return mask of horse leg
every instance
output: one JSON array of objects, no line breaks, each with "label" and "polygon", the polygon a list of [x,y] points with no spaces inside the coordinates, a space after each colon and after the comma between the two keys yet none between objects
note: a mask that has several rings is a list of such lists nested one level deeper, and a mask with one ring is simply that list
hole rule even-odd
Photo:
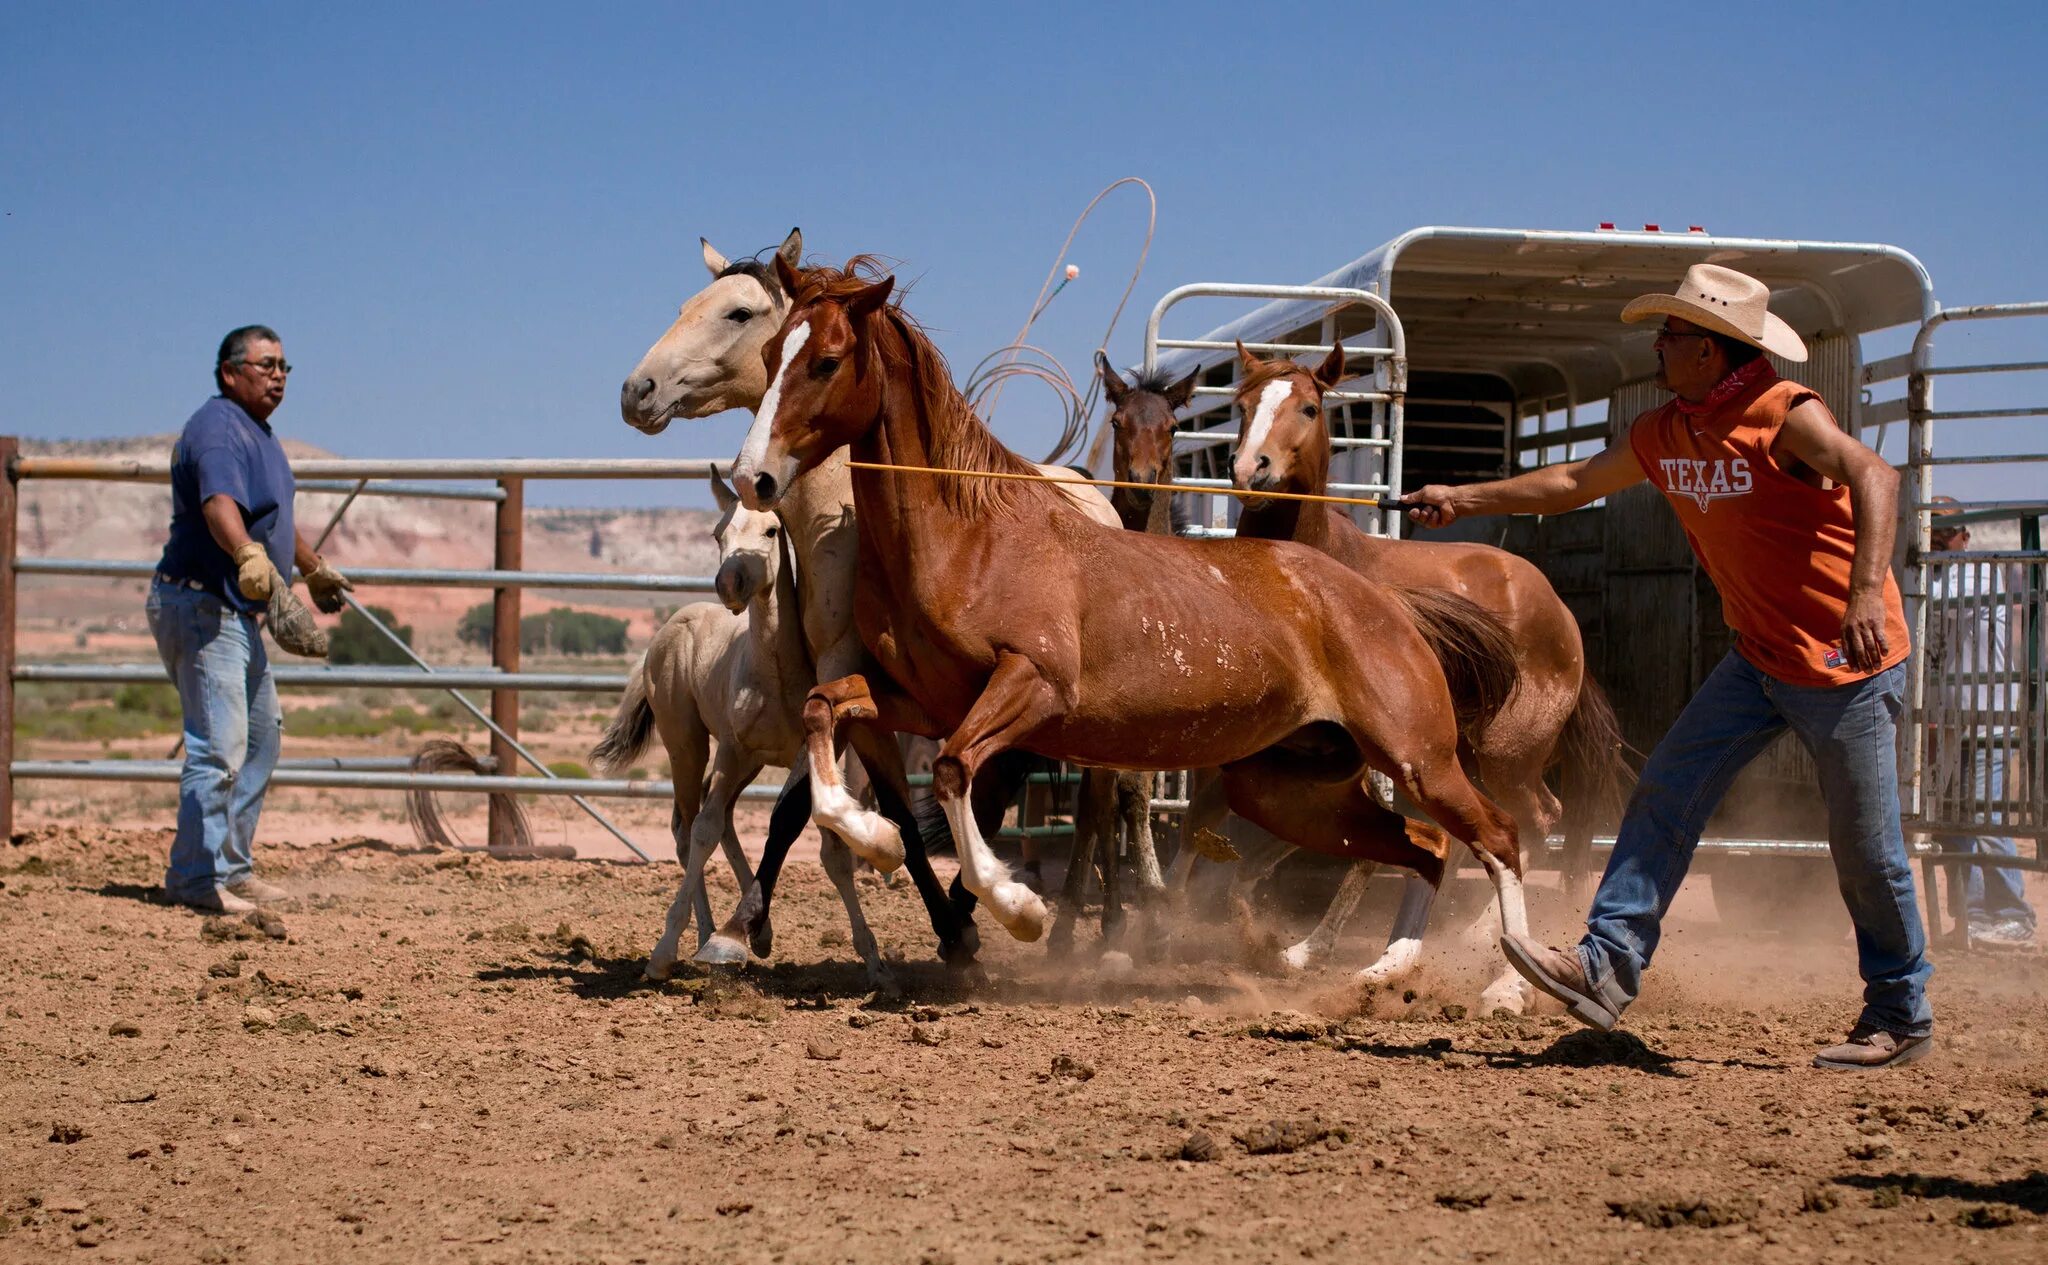
[{"label": "horse leg", "polygon": [[690,831],[702,803],[704,772],[709,754],[709,734],[698,721],[693,709],[682,716],[664,716],[662,708],[656,711],[657,728],[664,719],[671,723],[661,733],[670,759],[673,794],[671,827],[678,863],[685,873],[666,916],[663,933],[652,950],[642,975],[651,982],[669,979],[680,954],[680,937],[689,925],[694,901],[700,925],[708,925],[710,914],[708,895],[690,885],[687,878],[690,847]]},{"label": "horse leg", "polygon": [[986,844],[968,800],[975,772],[990,757],[1010,747],[1059,714],[1059,703],[1052,686],[1034,662],[1011,651],[1001,654],[982,691],[954,733],[946,740],[934,765],[934,789],[961,851],[961,877],[966,888],[987,904],[998,921],[1017,939],[1033,942],[1043,934],[1046,917],[1044,902],[1028,888],[1012,879],[1007,867]]},{"label": "horse leg", "polygon": [[730,742],[718,746],[703,803],[691,825],[689,854],[683,883],[699,906],[699,951],[712,934],[712,922],[704,870],[711,853],[732,830],[732,811],[739,791],[760,771],[761,765],[743,758]]},{"label": "horse leg", "polygon": [[[1419,874],[1410,874],[1405,881],[1402,896],[1385,948],[1375,962],[1357,973],[1356,978],[1365,983],[1383,985],[1394,983],[1409,975],[1421,961],[1422,938],[1441,882],[1432,883]],[[1411,823],[1411,828],[1421,828],[1423,823]],[[1440,846],[1448,851],[1448,843],[1446,839]]]},{"label": "horse leg", "polygon": [[768,919],[768,907],[787,853],[810,819],[812,795],[807,768],[792,768],[773,809],[759,870],[731,916],[699,949],[694,959],[700,963],[734,965],[745,962],[750,938],[758,955],[765,956],[772,946],[772,932]]},{"label": "horse leg", "polygon": [[806,699],[802,713],[809,770],[813,786],[812,818],[821,830],[833,830],[858,854],[885,875],[903,865],[905,857],[904,835],[897,825],[879,814],[862,808],[847,790],[839,769],[836,742],[841,726],[849,722],[875,720],[879,713],[864,678],[854,675],[816,686]]},{"label": "horse leg", "polygon": [[1231,872],[1226,899],[1226,908],[1243,946],[1249,951],[1261,957],[1269,957],[1272,951],[1255,933],[1256,919],[1253,901],[1257,888],[1271,876],[1293,847],[1282,839],[1263,832],[1257,836],[1243,840],[1237,849],[1240,855]]},{"label": "horse leg", "polygon": [[[1487,760],[1483,755],[1480,762],[1481,777],[1496,800],[1515,819],[1519,844],[1524,851],[1545,846],[1550,830],[1561,814],[1561,804],[1544,784],[1540,758],[1509,763]],[[1525,1013],[1535,1001],[1535,990],[1512,967],[1504,967],[1501,974],[1481,992],[1481,1013],[1489,1015],[1499,1008],[1518,1014]],[[1499,901],[1497,896],[1481,914],[1478,925],[1483,926]]]},{"label": "horse leg", "polygon": [[1359,861],[1348,867],[1322,918],[1308,936],[1282,953],[1282,964],[1293,970],[1305,970],[1332,951],[1346,924],[1362,898],[1370,878],[1377,867],[1373,862]]},{"label": "horse leg", "polygon": [[979,939],[972,920],[974,901],[955,880],[955,890],[950,896],[934,872],[910,802],[910,792],[902,750],[884,721],[849,724],[846,735],[866,773],[880,811],[897,825],[905,843],[905,866],[916,887],[939,944],[940,959],[952,965],[970,964],[978,953]]},{"label": "horse leg", "polygon": [[1102,890],[1100,933],[1105,946],[1120,941],[1124,920],[1121,879],[1122,861],[1122,820],[1118,810],[1120,795],[1120,773],[1104,769],[1089,769],[1083,775],[1097,781],[1096,796],[1097,845],[1094,860],[1100,871]]},{"label": "horse leg", "polygon": [[852,853],[842,840],[830,832],[821,832],[820,860],[823,868],[839,894],[849,919],[852,946],[865,965],[869,987],[886,996],[899,996],[901,990],[881,957],[875,937],[866,919],[857,893]]},{"label": "horse leg", "polygon": [[[1064,956],[1071,952],[1076,928],[1085,899],[1085,890],[1100,840],[1107,832],[1108,805],[1105,801],[1105,788],[1113,794],[1114,783],[1104,784],[1110,776],[1105,770],[1083,769],[1076,799],[1073,834],[1058,908],[1048,945],[1049,952],[1054,956]],[[1105,933],[1107,929],[1107,908],[1105,904]]]},{"label": "horse leg", "polygon": [[1162,917],[1166,891],[1153,840],[1151,802],[1153,774],[1125,772],[1118,775],[1116,800],[1122,835],[1131,852],[1145,924],[1145,937],[1149,948],[1156,948],[1165,935]]}]

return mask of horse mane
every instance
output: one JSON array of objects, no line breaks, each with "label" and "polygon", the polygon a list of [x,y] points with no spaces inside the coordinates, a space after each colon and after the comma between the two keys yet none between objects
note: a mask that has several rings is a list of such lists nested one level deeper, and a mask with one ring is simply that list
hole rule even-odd
[{"label": "horse mane", "polygon": [[720,280],[734,276],[745,276],[756,280],[773,298],[786,299],[780,282],[772,268],[757,257],[727,262],[727,266],[717,274],[714,280]]},{"label": "horse mane", "polygon": [[1176,385],[1185,375],[1176,375],[1162,368],[1156,367],[1148,371],[1140,370],[1126,389],[1135,392],[1148,392],[1152,394],[1164,396],[1170,388]]},{"label": "horse mane", "polygon": [[[944,356],[917,321],[902,306],[900,289],[887,306],[874,314],[871,330],[893,333],[893,338],[868,338],[868,356],[880,355],[899,366],[924,433],[928,458],[935,467],[951,470],[1041,475],[1036,468],[1006,448],[981,420],[955,384]],[[967,477],[936,477],[936,495],[949,510],[969,518],[1005,517],[1022,505],[1056,493],[1041,484]],[[804,270],[793,306],[801,308],[820,301],[845,302],[888,274],[882,261],[872,255],[856,255],[842,268],[821,267]]]}]

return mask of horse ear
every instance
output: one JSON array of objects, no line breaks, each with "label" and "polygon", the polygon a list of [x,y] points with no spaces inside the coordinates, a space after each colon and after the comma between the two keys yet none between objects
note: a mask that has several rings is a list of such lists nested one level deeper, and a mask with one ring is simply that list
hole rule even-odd
[{"label": "horse ear", "polygon": [[1127,392],[1127,387],[1120,375],[1114,368],[1103,350],[1099,349],[1094,354],[1094,362],[1104,390],[1105,396],[1113,406],[1120,406]]},{"label": "horse ear", "polygon": [[1313,373],[1315,380],[1326,390],[1345,380],[1347,376],[1346,367],[1346,351],[1340,340],[1336,340],[1331,351]]},{"label": "horse ear", "polygon": [[783,259],[793,268],[800,268],[803,245],[803,241],[800,228],[794,227],[777,250],[777,255]]},{"label": "horse ear", "polygon": [[720,276],[729,265],[729,261],[704,238],[700,238],[703,262],[714,278]]},{"label": "horse ear", "polygon": [[878,310],[888,301],[895,284],[895,277],[891,275],[861,290],[849,299],[846,306],[849,317],[855,320],[862,319]]},{"label": "horse ear", "polygon": [[1264,362],[1261,358],[1247,349],[1240,339],[1235,342],[1241,368],[1244,374],[1248,375],[1259,368]]},{"label": "horse ear", "polygon": [[793,298],[797,292],[800,282],[799,274],[795,266],[779,249],[773,257],[773,266],[778,282],[786,296]]},{"label": "horse ear", "polygon": [[710,468],[708,480],[716,503],[721,513],[729,512],[737,502],[737,496],[720,475],[715,462]]},{"label": "horse ear", "polygon": [[1187,407],[1193,396],[1201,371],[1198,367],[1165,392],[1165,400],[1170,408],[1177,410]]}]

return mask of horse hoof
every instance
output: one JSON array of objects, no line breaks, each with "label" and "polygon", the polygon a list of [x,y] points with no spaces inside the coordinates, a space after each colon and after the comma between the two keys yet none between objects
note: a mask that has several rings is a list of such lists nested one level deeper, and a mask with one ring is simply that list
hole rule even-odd
[{"label": "horse hoof", "polygon": [[1064,959],[1072,955],[1074,944],[1074,929],[1070,921],[1062,920],[1055,923],[1048,944],[1048,956],[1057,959]]},{"label": "horse hoof", "polygon": [[1135,969],[1134,961],[1129,954],[1114,949],[1103,953],[1099,959],[1098,970],[1105,979],[1122,979],[1131,976]]},{"label": "horse hoof", "polygon": [[1404,978],[1416,968],[1420,960],[1420,942],[1412,940],[1400,940],[1389,946],[1377,962],[1358,972],[1357,979],[1364,983],[1381,985],[1394,983]]},{"label": "horse hoof", "polygon": [[1517,974],[1511,973],[1490,984],[1481,994],[1481,1014],[1490,1016],[1497,1011],[1506,1011],[1514,1016],[1528,1013],[1534,1001],[1534,989]]},{"label": "horse hoof", "polygon": [[766,959],[772,950],[773,942],[773,931],[772,924],[764,914],[761,922],[751,930],[749,942],[755,957]]},{"label": "horse hoof", "polygon": [[719,966],[740,966],[746,963],[748,956],[746,948],[736,940],[720,932],[713,936],[700,947],[694,958],[697,963]]},{"label": "horse hoof", "polygon": [[1287,970],[1293,972],[1304,972],[1312,968],[1315,962],[1315,954],[1304,941],[1289,948],[1280,954],[1281,965]]},{"label": "horse hoof", "polygon": [[990,904],[997,912],[998,918],[1015,939],[1025,942],[1035,942],[1043,936],[1047,922],[1047,910],[1043,901],[1027,887],[1017,882],[998,883],[991,894]]}]

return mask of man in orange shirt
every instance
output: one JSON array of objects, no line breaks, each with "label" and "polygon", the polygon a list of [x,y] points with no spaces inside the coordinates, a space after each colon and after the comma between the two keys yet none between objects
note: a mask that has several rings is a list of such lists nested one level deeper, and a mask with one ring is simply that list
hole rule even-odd
[{"label": "man in orange shirt", "polygon": [[1403,500],[1415,522],[1438,527],[1470,514],[1566,512],[1648,478],[1663,492],[1720,592],[1737,647],[1719,664],[1648,759],[1575,952],[1511,935],[1501,947],[1520,973],[1590,1026],[1609,1031],[1635,996],[1706,822],[1740,770],[1789,727],[1814,757],[1828,813],[1831,852],[1855,928],[1865,1005],[1847,1040],[1816,1055],[1816,1066],[1855,1071],[1909,1063],[1932,1049],[1925,938],[1899,817],[1895,737],[1910,646],[1897,588],[1890,571],[1899,478],[1883,458],[1842,431],[1817,393],[1777,377],[1763,351],[1803,362],[1805,345],[1768,307],[1769,290],[1753,278],[1723,267],[1697,264],[1673,294],[1644,295],[1626,306],[1624,321],[1660,320],[1657,384],[1676,398],[1634,420],[1626,440],[1590,458],[1494,482],[1422,488]]}]

